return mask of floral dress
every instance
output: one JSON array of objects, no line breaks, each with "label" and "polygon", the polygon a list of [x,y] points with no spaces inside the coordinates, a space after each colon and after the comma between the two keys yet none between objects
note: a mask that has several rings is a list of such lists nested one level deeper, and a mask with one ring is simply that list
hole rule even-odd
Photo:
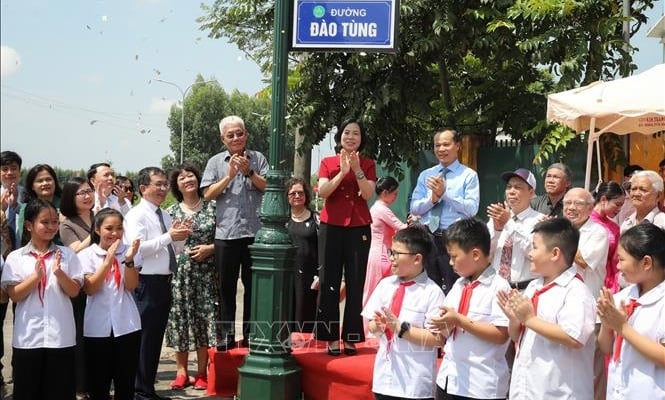
[{"label": "floral dress", "polygon": [[[195,223],[195,227],[190,235],[186,240],[184,250],[177,255],[178,269],[173,278],[172,284],[172,306],[170,311],[166,333],[167,346],[174,348],[178,351],[194,351],[200,347],[215,347],[220,341],[220,334],[217,322],[219,318],[219,302],[217,298],[216,275],[213,256],[203,262],[198,262],[192,259],[189,255],[190,250],[197,245],[214,243],[216,220],[215,203],[204,201],[202,209],[191,216]],[[189,217],[181,208],[179,204],[174,204],[166,210],[172,216],[173,220],[183,220]]]}]

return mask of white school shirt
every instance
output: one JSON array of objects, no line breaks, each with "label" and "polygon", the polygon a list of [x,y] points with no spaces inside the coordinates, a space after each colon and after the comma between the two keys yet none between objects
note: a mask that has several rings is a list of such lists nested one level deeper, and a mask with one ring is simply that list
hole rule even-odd
[{"label": "white school shirt", "polygon": [[[422,346],[397,337],[398,332],[394,332],[390,352],[387,351],[387,340],[386,335],[380,335],[380,345],[375,358],[372,388],[373,392],[390,396],[409,398],[434,398],[434,375],[436,368],[437,350],[433,347]],[[414,327],[423,328],[426,320],[440,312],[439,306],[443,304],[445,296],[440,287],[435,283],[423,272],[413,279],[417,283],[405,288],[405,294],[398,319],[402,322],[407,321]],[[375,311],[380,310],[384,307],[390,308],[393,296],[399,285],[401,279],[394,275],[381,280],[369,298],[361,314],[368,319],[373,319]]]},{"label": "white school shirt", "polygon": [[[611,355],[608,371],[607,390],[607,400],[627,399],[665,399],[665,369],[657,366],[635,350],[633,346],[624,339],[622,343],[622,347],[619,361],[615,363]],[[631,285],[614,295],[614,299],[618,308],[622,300],[627,304],[631,298],[636,299],[640,305],[636,308],[628,322],[638,333],[662,344],[665,344],[665,281],[661,283],[640,297],[637,285]]]},{"label": "white school shirt", "polygon": [[[168,231],[163,233],[159,219],[156,213],[158,207],[145,199],[141,199],[139,203],[128,212],[124,219],[124,241],[127,245],[137,238],[141,239],[140,250],[143,260],[143,264],[140,273],[150,275],[167,275],[171,274],[169,267],[169,254],[167,246],[172,245],[176,256],[184,247],[184,241],[173,242]],[[168,230],[172,223],[172,217],[163,209],[162,214],[165,226]]]},{"label": "white school shirt", "polygon": [[[447,339],[444,349],[444,356],[435,382],[441,388],[447,388],[447,393],[458,396],[489,399],[506,397],[508,390],[510,374],[505,356],[510,340],[500,345],[488,342],[458,328],[455,338],[451,336]],[[479,277],[480,284],[474,288],[470,300],[467,316],[473,321],[486,322],[495,326],[508,327],[508,319],[499,306],[497,300],[496,293],[501,290],[506,291],[511,290],[508,282],[498,274],[495,268],[489,266]],[[452,287],[443,304],[457,310],[459,305],[464,286],[470,282],[468,278],[460,277]]]},{"label": "white school shirt", "polygon": [[516,215],[511,210],[511,217],[505,225],[502,231],[495,231],[492,218],[487,224],[490,233],[491,243],[492,265],[500,266],[501,256],[505,241],[512,235],[513,241],[513,246],[511,262],[511,272],[510,281],[515,282],[520,282],[529,280],[535,278],[530,269],[530,262],[528,259],[528,254],[532,247],[533,227],[546,216],[530,207],[528,208]]},{"label": "white school shirt", "polygon": [[589,218],[579,229],[580,238],[579,239],[578,250],[589,267],[583,268],[574,263],[574,265],[593,295],[596,300],[599,296],[600,290],[604,285],[606,274],[607,257],[609,249],[609,238],[607,232],[603,226],[594,221]]},{"label": "white school shirt", "polygon": [[[83,336],[88,337],[110,337],[112,331],[114,337],[125,335],[140,330],[141,324],[139,312],[131,292],[124,288],[124,282],[126,267],[122,263],[128,247],[121,243],[115,254],[121,274],[120,288],[112,277],[103,283],[99,291],[92,295],[88,295],[84,317]],[[96,243],[81,251],[78,255],[84,275],[94,274],[101,266],[106,256],[107,252]],[[140,266],[142,262],[139,254],[136,254],[134,259],[135,265]]]},{"label": "white school shirt", "polygon": [[[571,337],[584,345],[581,349],[573,349],[553,342],[527,328],[523,332],[513,367],[509,392],[511,400],[556,399],[564,399],[589,400],[593,398],[593,356],[595,348],[594,330],[595,326],[595,301],[588,287],[580,280],[575,278],[576,268],[570,267],[555,279],[557,285],[540,295],[538,305],[537,316],[544,321],[557,324]],[[524,295],[531,298],[536,290],[543,287],[543,278],[538,278],[531,282],[525,290]]]},{"label": "white school shirt", "polygon": [[[61,288],[52,270],[52,264],[56,258],[53,252],[45,261],[47,281],[44,293],[43,304],[40,300],[37,287],[22,300],[17,302],[13,332],[12,346],[21,349],[52,348],[62,348],[71,347],[76,344],[75,324],[71,299]],[[36,251],[30,242],[25,246],[10,253],[5,263],[0,284],[5,290],[7,286],[17,285],[35,272],[36,259],[30,253]],[[52,244],[48,251],[60,250],[62,254],[61,263],[61,269],[72,279],[76,281],[81,285],[83,278],[81,267],[78,259],[75,253],[67,247]]]},{"label": "white school shirt", "polygon": [[116,210],[120,212],[125,216],[132,207],[131,203],[128,199],[124,199],[123,204],[120,204],[120,201],[117,195],[113,194],[108,195],[104,204],[101,204],[97,190],[94,193],[94,205],[93,210],[96,214],[99,211],[104,208],[110,208]]},{"label": "white school shirt", "polygon": [[626,231],[632,227],[647,221],[665,230],[665,213],[660,211],[657,205],[645,216],[644,220],[638,221],[636,219],[636,212],[634,212],[625,220],[621,223],[620,228],[620,233],[622,234]]}]

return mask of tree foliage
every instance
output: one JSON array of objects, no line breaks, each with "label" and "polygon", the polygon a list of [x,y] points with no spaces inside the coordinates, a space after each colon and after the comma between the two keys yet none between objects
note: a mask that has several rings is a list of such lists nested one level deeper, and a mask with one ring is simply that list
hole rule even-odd
[{"label": "tree foliage", "polygon": [[[211,83],[194,85],[189,95],[185,97],[184,140],[184,159],[194,163],[202,172],[209,158],[223,149],[223,145],[220,139],[219,123],[222,118],[229,115],[237,115],[244,119],[249,135],[246,147],[266,153],[268,149],[269,137],[269,123],[270,103],[269,99],[258,97],[251,97],[236,90],[228,94],[216,81]],[[179,163],[182,108],[174,104],[171,109],[167,124],[171,132],[170,145],[173,155],[165,156],[162,160],[162,167],[168,171]],[[205,82],[199,74],[194,82]]]},{"label": "tree foliage", "polygon": [[[621,0],[404,0],[400,2],[399,51],[395,54],[374,54],[334,52],[292,53],[288,109],[292,126],[300,126],[307,137],[304,147],[317,143],[342,119],[352,116],[362,118],[371,141],[365,151],[394,170],[400,161],[415,162],[418,151],[431,146],[431,136],[434,130],[443,126],[455,127],[463,133],[495,136],[499,131],[529,142],[545,143],[539,158],[547,158],[550,150],[571,142],[571,134],[545,121],[546,95],[593,81],[628,74],[635,69],[631,56],[634,50],[622,38]],[[212,37],[226,37],[260,65],[265,75],[270,72],[271,58],[273,2],[262,0],[218,0],[211,6],[203,6],[205,15],[200,18],[201,28]],[[646,20],[644,12],[653,6],[653,0],[634,0],[632,4],[632,36]]]}]

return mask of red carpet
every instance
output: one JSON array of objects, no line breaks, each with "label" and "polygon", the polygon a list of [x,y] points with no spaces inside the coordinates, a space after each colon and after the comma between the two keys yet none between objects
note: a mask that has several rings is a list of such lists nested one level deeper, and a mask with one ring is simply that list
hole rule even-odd
[{"label": "red carpet", "polygon": [[[292,334],[292,346],[293,354],[302,370],[301,375],[301,386],[306,399],[311,400],[346,399],[372,400],[371,384],[374,360],[378,343],[376,339],[370,339],[366,342],[358,345],[358,354],[353,356],[341,355],[337,357],[329,356],[326,351],[326,342],[320,342],[311,338],[310,334]],[[218,352],[214,349],[209,350],[210,360],[207,395],[214,396],[231,397],[237,394],[238,380],[238,369],[243,363],[248,352],[248,348],[236,348],[226,352]]]}]

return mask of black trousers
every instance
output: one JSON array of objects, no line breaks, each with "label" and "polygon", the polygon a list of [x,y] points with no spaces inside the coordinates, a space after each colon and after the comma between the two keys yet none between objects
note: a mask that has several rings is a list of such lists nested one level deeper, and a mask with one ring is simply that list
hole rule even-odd
[{"label": "black trousers", "polygon": [[370,226],[354,227],[341,227],[322,223],[319,232],[319,256],[321,268],[319,274],[320,279],[319,302],[315,334],[317,339],[326,341],[339,340],[340,332],[339,300],[341,279],[344,273],[346,288],[346,301],[341,334],[343,341],[354,343],[365,341],[362,318],[360,314],[362,310],[362,295],[365,279],[368,256],[371,239]]},{"label": "black trousers", "polygon": [[454,271],[450,263],[450,258],[446,249],[444,236],[430,233],[430,234],[435,246],[427,260],[425,268],[428,276],[430,278],[442,288],[445,294],[449,292],[455,281],[460,277]]},{"label": "black trousers", "polygon": [[81,290],[78,296],[71,299],[74,316],[76,332],[75,361],[76,390],[78,393],[87,392],[88,390],[86,378],[86,374],[85,357],[83,339],[83,329],[85,309],[87,298],[85,291]]},{"label": "black trousers", "polygon": [[227,344],[235,342],[235,325],[237,282],[239,274],[244,287],[243,304],[243,324],[242,331],[244,339],[248,339],[250,331],[251,301],[252,288],[251,281],[251,271],[252,261],[248,246],[254,243],[254,238],[243,238],[231,240],[215,240],[215,263],[219,284],[220,312],[221,318],[220,325],[222,338]]},{"label": "black trousers", "polygon": [[135,391],[135,377],[138,364],[141,339],[141,330],[117,337],[112,336],[103,338],[84,337],[88,385],[88,389],[91,400],[109,400],[110,384],[113,380],[114,392],[114,400],[133,400]]},{"label": "black trousers", "polygon": [[154,385],[156,377],[164,334],[172,301],[170,282],[170,275],[139,275],[139,283],[134,293],[135,299],[140,315],[142,328],[140,342],[139,358],[135,381],[136,398],[149,398],[154,397],[155,393]]},{"label": "black trousers", "polygon": [[75,365],[75,358],[74,347],[53,349],[49,348],[23,349],[13,348],[13,370],[14,374],[13,395],[13,400],[70,400],[75,398],[75,378],[73,372]]},{"label": "black trousers", "polygon": [[[0,303],[0,358],[4,357],[5,352],[4,351],[4,322],[6,315],[9,303]],[[0,382],[3,382],[4,380],[2,373],[3,365],[0,361]]]}]

